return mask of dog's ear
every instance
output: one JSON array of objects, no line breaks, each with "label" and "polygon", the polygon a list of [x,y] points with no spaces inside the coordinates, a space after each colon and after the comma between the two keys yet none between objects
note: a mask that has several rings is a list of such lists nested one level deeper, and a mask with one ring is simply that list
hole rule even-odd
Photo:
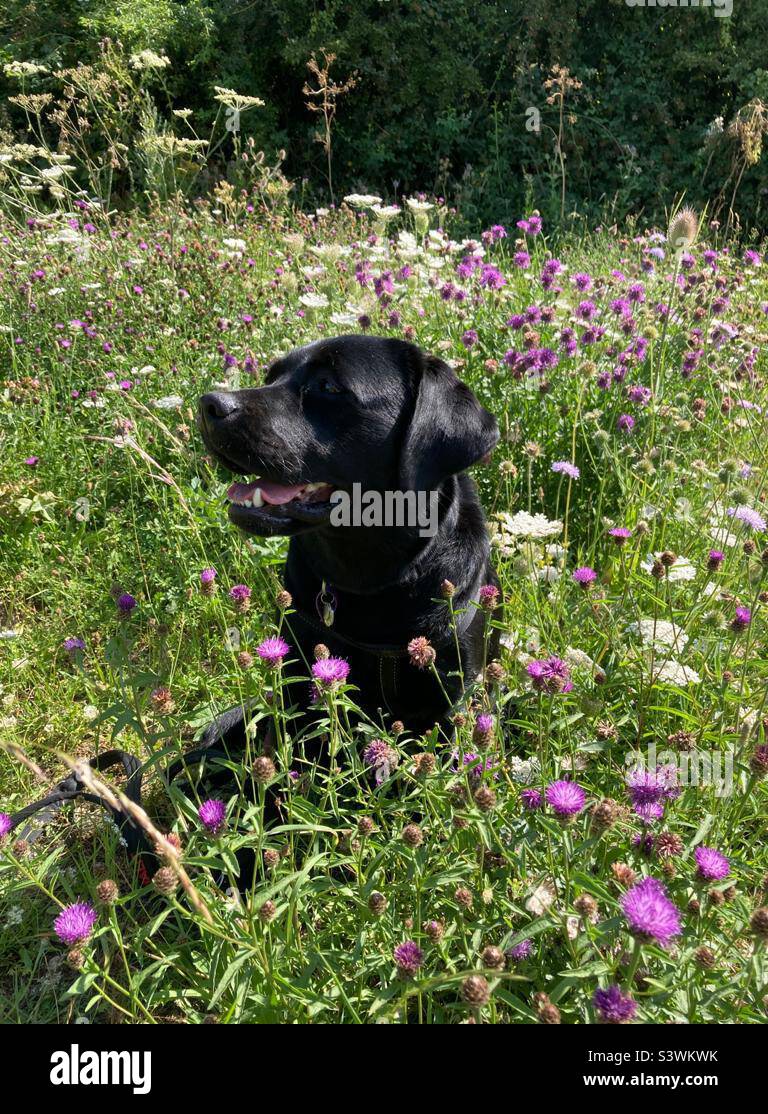
[{"label": "dog's ear", "polygon": [[499,431],[495,418],[481,406],[472,391],[460,380],[446,363],[432,356],[419,354],[420,367],[417,371],[416,400],[411,423],[405,434],[400,463],[400,490],[428,491],[434,489],[449,476],[460,473],[489,454],[498,441]]}]

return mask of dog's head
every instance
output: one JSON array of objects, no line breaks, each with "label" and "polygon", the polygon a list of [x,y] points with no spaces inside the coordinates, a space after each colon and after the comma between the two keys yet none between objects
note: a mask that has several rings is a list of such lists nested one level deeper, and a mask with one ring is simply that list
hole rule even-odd
[{"label": "dog's head", "polygon": [[355,482],[365,490],[429,491],[488,455],[498,439],[497,423],[444,362],[421,352],[416,346],[394,339],[352,335],[317,341],[276,360],[269,368],[263,387],[205,394],[200,401],[200,427],[205,444],[222,465],[249,478],[228,488],[230,519],[245,531],[261,535],[292,535],[327,524],[331,511],[330,498],[335,488],[349,491]]}]

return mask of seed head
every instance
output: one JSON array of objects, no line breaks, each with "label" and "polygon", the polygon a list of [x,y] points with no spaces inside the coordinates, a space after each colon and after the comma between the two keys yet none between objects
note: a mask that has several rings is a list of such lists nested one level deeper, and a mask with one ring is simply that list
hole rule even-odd
[{"label": "seed head", "polygon": [[472,908],[473,902],[473,894],[465,887],[458,887],[454,894],[454,898],[458,905],[464,909],[468,910]]},{"label": "seed head", "polygon": [[480,811],[485,812],[491,811],[495,807],[497,799],[494,791],[489,785],[482,785],[474,792],[474,801]]},{"label": "seed head", "polygon": [[750,920],[750,928],[753,934],[763,940],[768,941],[768,906],[764,906],[754,911]]},{"label": "seed head", "polygon": [[464,980],[461,986],[461,996],[464,1003],[473,1008],[481,1008],[487,1004],[490,998],[490,988],[487,981],[483,976],[477,975],[471,975]]},{"label": "seed head", "polygon": [[371,912],[378,916],[382,915],[386,910],[388,903],[387,899],[384,894],[374,890],[370,895],[368,901],[368,907]]},{"label": "seed head", "polygon": [[263,924],[267,924],[271,922],[276,915],[277,909],[275,903],[270,900],[266,900],[261,906],[258,911],[259,918]]},{"label": "seed head", "polygon": [[160,867],[153,876],[152,883],[158,891],[166,896],[171,896],[176,890],[179,883],[178,878],[174,870],[170,866]]},{"label": "seed head", "polygon": [[116,882],[110,879],[106,879],[99,883],[96,890],[98,899],[101,904],[106,905],[114,904],[119,899],[119,888]]},{"label": "seed head", "polygon": [[482,962],[484,967],[493,970],[501,970],[505,967],[506,959],[504,953],[500,948],[494,945],[490,945],[485,947],[482,953]]},{"label": "seed head", "polygon": [[266,755],[261,755],[254,760],[253,767],[253,775],[256,782],[260,784],[265,785],[272,781],[276,775],[276,770],[273,760]]},{"label": "seed head", "polygon": [[422,829],[414,823],[406,825],[402,832],[402,840],[407,846],[415,849],[422,845],[424,838]]}]

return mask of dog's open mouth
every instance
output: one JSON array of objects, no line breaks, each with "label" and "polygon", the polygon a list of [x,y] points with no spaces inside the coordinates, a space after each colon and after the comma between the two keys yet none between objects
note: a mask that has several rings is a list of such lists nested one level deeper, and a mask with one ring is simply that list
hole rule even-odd
[{"label": "dog's open mouth", "polygon": [[329,502],[335,486],[324,482],[311,482],[295,484],[285,484],[263,478],[257,478],[250,482],[234,482],[227,491],[226,497],[230,505],[229,514],[232,521],[243,527],[256,527],[259,522],[274,528],[290,523],[319,524],[328,518],[330,510]]}]

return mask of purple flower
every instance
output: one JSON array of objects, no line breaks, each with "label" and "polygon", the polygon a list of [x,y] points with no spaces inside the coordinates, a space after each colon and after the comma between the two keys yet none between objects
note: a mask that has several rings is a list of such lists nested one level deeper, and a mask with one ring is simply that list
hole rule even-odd
[{"label": "purple flower", "polygon": [[529,811],[537,810],[542,807],[542,795],[539,789],[533,788],[528,788],[521,791],[520,798],[524,808]]},{"label": "purple flower", "polygon": [[454,772],[459,772],[462,768],[467,773],[472,781],[479,781],[484,772],[493,772],[494,778],[498,778],[498,771],[496,771],[496,761],[490,756],[483,759],[482,755],[474,752],[468,752],[464,753],[459,764],[459,751],[455,749],[452,755]]},{"label": "purple flower", "polygon": [[581,292],[586,292],[592,285],[592,280],[590,275],[586,273],[575,273],[572,280],[577,289]]},{"label": "purple flower", "polygon": [[573,572],[572,577],[574,581],[581,586],[586,588],[596,581],[597,577],[596,571],[590,567],[587,566],[578,568]]},{"label": "purple flower", "polygon": [[72,945],[85,941],[91,936],[94,925],[97,919],[96,911],[89,902],[80,902],[64,907],[55,920],[54,925],[54,930],[59,939],[64,943]]},{"label": "purple flower", "polygon": [[558,780],[550,784],[546,790],[546,802],[555,812],[558,816],[565,817],[575,816],[584,808],[586,800],[586,794],[583,788],[576,783],[564,780]]},{"label": "purple flower", "polygon": [[223,829],[225,824],[226,810],[224,802],[218,799],[208,799],[201,804],[198,810],[198,814],[201,822],[206,830],[213,835],[218,835]]},{"label": "purple flower", "polygon": [[506,953],[509,959],[517,962],[527,959],[532,950],[532,943],[529,939],[525,939],[508,949]]},{"label": "purple flower", "polygon": [[716,571],[724,561],[725,557],[724,552],[714,549],[709,551],[707,564],[710,571]]},{"label": "purple flower", "polygon": [[621,906],[632,934],[644,942],[656,941],[665,946],[673,937],[681,934],[681,921],[679,911],[667,896],[665,887],[653,877],[647,877],[627,890],[621,900]]},{"label": "purple flower", "polygon": [[728,877],[730,873],[730,864],[728,859],[719,851],[713,848],[702,846],[698,846],[694,853],[697,866],[697,871],[699,879],[706,882],[721,881]]},{"label": "purple flower", "polygon": [[292,647],[280,636],[275,636],[265,639],[257,648],[257,653],[261,660],[271,666],[279,666]]},{"label": "purple flower", "polygon": [[622,432],[631,432],[635,424],[635,420],[630,414],[622,414],[617,421],[617,428]]},{"label": "purple flower", "polygon": [[470,348],[478,342],[478,332],[474,329],[468,329],[463,334],[461,339],[462,343],[466,348]]},{"label": "purple flower", "polygon": [[315,662],[312,666],[312,674],[316,684],[322,688],[330,688],[346,680],[350,670],[349,662],[337,657],[331,657]]},{"label": "purple flower", "polygon": [[726,512],[729,516],[743,523],[758,532],[762,532],[766,530],[766,520],[756,511],[752,508],[745,506],[740,506],[733,508],[728,508]]},{"label": "purple flower", "polygon": [[121,617],[128,617],[137,605],[136,599],[129,593],[123,593],[116,599],[116,604]]},{"label": "purple flower", "polygon": [[85,649],[85,643],[81,638],[75,637],[64,639],[63,647],[68,654],[74,656]]},{"label": "purple flower", "polygon": [[487,744],[490,737],[493,731],[494,723],[494,717],[486,712],[478,716],[475,722],[473,733],[473,742],[483,744]]},{"label": "purple flower", "polygon": [[580,469],[573,464],[567,461],[557,461],[552,464],[551,468],[551,472],[564,474],[574,480],[580,478]]},{"label": "purple flower", "polygon": [[31,468],[35,468],[39,462],[39,458],[36,456],[32,456],[25,458],[24,463]]},{"label": "purple flower", "polygon": [[213,567],[207,567],[200,571],[200,582],[203,586],[212,584],[215,580],[217,576],[217,570]]},{"label": "purple flower", "polygon": [[481,587],[479,591],[479,604],[486,610],[492,610],[497,606],[499,599],[499,590],[495,585],[487,584]]},{"label": "purple flower", "polygon": [[632,532],[629,528],[623,527],[617,527],[609,530],[608,532],[610,537],[612,537],[615,543],[620,546],[624,545],[632,536]]},{"label": "purple flower", "polygon": [[513,256],[513,262],[516,268],[523,270],[530,268],[531,258],[528,252],[524,251],[518,251]]},{"label": "purple flower", "polygon": [[393,953],[393,957],[400,973],[404,975],[411,976],[415,975],[423,963],[423,951],[413,940],[406,940],[394,948]]},{"label": "purple flower", "polygon": [[11,815],[0,811],[0,840],[4,839],[11,830],[12,824]]},{"label": "purple flower", "polygon": [[390,776],[399,763],[399,753],[383,739],[374,739],[366,747],[363,752],[362,757],[364,764],[374,770],[376,784],[380,785]]},{"label": "purple flower", "polygon": [[752,617],[750,609],[746,607],[736,607],[735,614],[731,622],[730,627],[735,633],[739,633],[747,629],[751,622]]},{"label": "purple flower", "polygon": [[637,1004],[629,994],[623,992],[618,985],[612,985],[607,988],[596,990],[593,997],[593,1004],[599,1015],[600,1020],[604,1023],[613,1024],[622,1024],[633,1020],[637,1010]]},{"label": "purple flower", "polygon": [[238,604],[250,599],[252,591],[248,586],[241,584],[237,584],[232,587],[229,592],[229,595],[232,600]]},{"label": "purple flower", "polygon": [[535,660],[529,663],[526,670],[531,680],[532,687],[537,691],[545,692],[552,695],[570,691],[573,687],[571,680],[569,668],[563,660],[555,657],[545,659]]}]

